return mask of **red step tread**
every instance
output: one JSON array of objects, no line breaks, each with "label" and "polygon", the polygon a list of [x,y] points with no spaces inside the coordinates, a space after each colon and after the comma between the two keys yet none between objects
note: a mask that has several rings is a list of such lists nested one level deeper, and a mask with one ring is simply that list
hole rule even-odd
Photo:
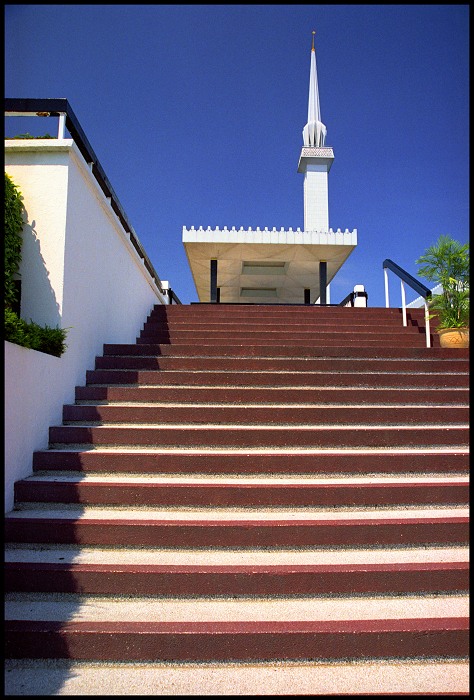
[{"label": "red step tread", "polygon": [[420,451],[409,454],[386,451],[357,453],[349,452],[307,454],[303,453],[255,453],[242,451],[223,453],[217,452],[201,453],[133,452],[118,453],[71,449],[67,450],[44,450],[33,453],[33,470],[70,470],[81,472],[152,473],[172,473],[176,472],[238,474],[254,473],[269,474],[342,474],[346,473],[363,474],[374,472],[382,474],[411,472],[420,473],[468,473],[470,466],[468,451],[434,453]]},{"label": "red step tread", "polygon": [[382,545],[433,544],[467,544],[469,537],[468,518],[462,517],[385,519],[381,517],[377,519],[317,520],[292,520],[258,521],[241,519],[232,521],[180,520],[118,520],[89,518],[85,519],[31,518],[26,516],[21,518],[5,518],[5,535],[8,542],[22,542],[100,545],[107,545],[148,546],[199,547],[273,547]]},{"label": "red step tread", "polygon": [[247,427],[205,426],[188,425],[176,427],[165,425],[154,427],[129,428],[120,426],[101,426],[93,427],[66,425],[49,428],[50,444],[113,445],[197,447],[202,446],[227,447],[310,447],[358,447],[429,446],[468,445],[469,427],[445,426],[400,427],[384,426],[380,429],[376,429],[372,426],[346,427],[335,426],[315,428],[311,425],[289,430],[284,427],[267,427],[251,429]]},{"label": "red step tread", "polygon": [[339,425],[368,424],[426,424],[428,411],[430,424],[460,424],[469,422],[469,406],[432,406],[428,408],[379,406],[350,408],[346,406],[308,407],[295,406],[291,408],[275,406],[167,406],[123,406],[101,405],[96,406],[76,405],[64,405],[63,410],[63,422],[136,423],[140,424],[187,423],[195,425],[216,423],[223,424],[285,424],[316,425],[332,423]]},{"label": "red step tread", "polygon": [[467,591],[469,587],[469,566],[467,562],[391,564],[314,565],[310,566],[286,565],[263,566],[259,565],[212,566],[172,565],[73,564],[24,562],[5,562],[5,584],[6,591],[25,592],[60,592],[98,594],[141,595],[287,595],[333,594]]},{"label": "red step tread", "polygon": [[326,485],[300,484],[267,484],[261,485],[239,484],[205,484],[193,482],[187,484],[151,483],[69,482],[54,481],[54,476],[51,481],[44,482],[21,480],[15,483],[15,501],[26,502],[101,504],[167,505],[206,506],[289,506],[337,506],[405,504],[467,504],[469,500],[469,483],[430,482],[397,484],[374,484],[366,483],[355,485],[331,484]]},{"label": "red step tread", "polygon": [[294,622],[113,622],[92,622],[8,621],[5,626],[7,656],[11,658],[66,658],[104,660],[201,660],[288,659],[375,658],[398,657],[403,649],[403,656],[425,657],[440,656],[465,657],[468,653],[468,636],[467,621],[463,618],[432,618],[425,619]]},{"label": "red step tread", "polygon": [[274,405],[292,403],[322,404],[327,403],[335,404],[340,403],[347,404],[347,411],[354,404],[387,404],[391,403],[410,404],[469,404],[469,387],[458,389],[454,392],[449,388],[435,387],[407,392],[403,387],[389,389],[360,387],[353,388],[337,387],[309,387],[291,388],[249,387],[149,386],[99,386],[90,385],[75,388],[76,401],[156,402],[209,403],[266,403]]}]

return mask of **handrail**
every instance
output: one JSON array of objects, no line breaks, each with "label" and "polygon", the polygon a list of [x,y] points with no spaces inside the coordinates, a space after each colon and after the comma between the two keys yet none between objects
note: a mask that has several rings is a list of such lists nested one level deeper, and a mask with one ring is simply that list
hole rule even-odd
[{"label": "handrail", "polygon": [[60,118],[58,138],[63,138],[64,126],[65,125],[104,194],[110,201],[111,206],[126,233],[129,234],[131,242],[162,295],[163,293],[161,281],[158,275],[141,244],[122,207],[119,200],[108,179],[73,110],[66,98],[4,98],[5,110],[5,116],[27,116],[56,117]]},{"label": "handrail", "polygon": [[388,278],[387,269],[395,273],[401,280],[402,313],[403,317],[403,326],[407,327],[406,303],[404,282],[405,282],[420,295],[424,299],[425,315],[425,323],[426,345],[427,348],[431,347],[430,336],[430,329],[428,305],[427,301],[431,298],[432,294],[431,290],[398,265],[389,259],[385,259],[383,263],[384,276],[385,280],[385,296],[386,308],[390,307],[389,298]]},{"label": "handrail", "polygon": [[345,307],[350,301],[351,307],[355,307],[355,299],[358,297],[364,297],[368,301],[368,296],[367,292],[363,291],[352,291],[337,305]]},{"label": "handrail", "polygon": [[337,305],[342,306],[346,306],[350,301],[350,303],[353,308],[354,304],[355,292],[352,291]]},{"label": "handrail", "polygon": [[422,296],[425,298],[431,298],[431,290],[420,282],[413,276],[391,260],[386,258],[383,263],[383,269],[388,268],[396,274],[411,287]]},{"label": "handrail", "polygon": [[177,304],[183,304],[175,293],[170,287],[166,291],[168,295],[169,299],[169,303],[172,305],[173,301]]}]

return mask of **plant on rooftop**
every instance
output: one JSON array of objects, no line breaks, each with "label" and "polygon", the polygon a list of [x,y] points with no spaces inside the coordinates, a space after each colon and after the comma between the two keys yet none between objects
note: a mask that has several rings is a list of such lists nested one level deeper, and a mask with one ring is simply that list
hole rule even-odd
[{"label": "plant on rooftop", "polygon": [[42,136],[34,136],[26,132],[26,133],[18,135],[11,137],[5,137],[8,139],[53,139],[56,137],[49,135],[51,134],[46,134]]},{"label": "plant on rooftop", "polygon": [[447,235],[442,235],[435,244],[427,248],[425,252],[416,262],[420,266],[418,271],[419,275],[442,286],[442,293],[433,296],[429,304],[429,308],[433,313],[431,317],[438,320],[437,331],[441,333],[453,329],[468,332],[469,326],[470,299],[469,280],[469,244],[462,244]]},{"label": "plant on rooftop", "polygon": [[15,277],[18,273],[21,257],[22,240],[21,235],[24,223],[23,218],[23,206],[21,193],[10,177],[5,172],[5,224],[4,228],[5,248],[5,340],[29,348],[60,357],[66,350],[65,340],[67,333],[66,329],[42,327],[32,321],[28,323],[19,317],[13,308],[18,299],[18,292],[15,282]]}]

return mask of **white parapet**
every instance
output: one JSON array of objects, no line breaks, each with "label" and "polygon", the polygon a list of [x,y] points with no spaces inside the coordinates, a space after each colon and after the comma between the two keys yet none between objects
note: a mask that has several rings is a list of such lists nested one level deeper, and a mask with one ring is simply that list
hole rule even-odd
[{"label": "white parapet", "polygon": [[229,228],[225,227],[221,228],[187,227],[183,226],[182,237],[183,243],[233,243],[252,244],[256,243],[310,245],[349,246],[357,246],[357,228],[350,231],[346,228],[343,232],[339,227],[335,232],[331,227],[327,230],[302,230],[298,228],[280,229],[264,227],[263,230],[259,227],[244,229],[240,227],[239,231],[235,227]]}]

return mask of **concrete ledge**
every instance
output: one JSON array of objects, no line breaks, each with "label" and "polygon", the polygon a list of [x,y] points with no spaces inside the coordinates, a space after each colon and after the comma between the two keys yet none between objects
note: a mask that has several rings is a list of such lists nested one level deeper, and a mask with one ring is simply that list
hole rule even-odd
[{"label": "concrete ledge", "polygon": [[293,661],[215,663],[174,663],[170,662],[138,663],[91,663],[68,660],[6,660],[5,665],[5,695],[246,695],[253,696],[257,687],[260,695],[327,695],[386,694],[401,695],[416,694],[435,695],[450,694],[469,695],[469,665],[467,660],[427,660],[369,661],[345,661],[332,663]]}]

